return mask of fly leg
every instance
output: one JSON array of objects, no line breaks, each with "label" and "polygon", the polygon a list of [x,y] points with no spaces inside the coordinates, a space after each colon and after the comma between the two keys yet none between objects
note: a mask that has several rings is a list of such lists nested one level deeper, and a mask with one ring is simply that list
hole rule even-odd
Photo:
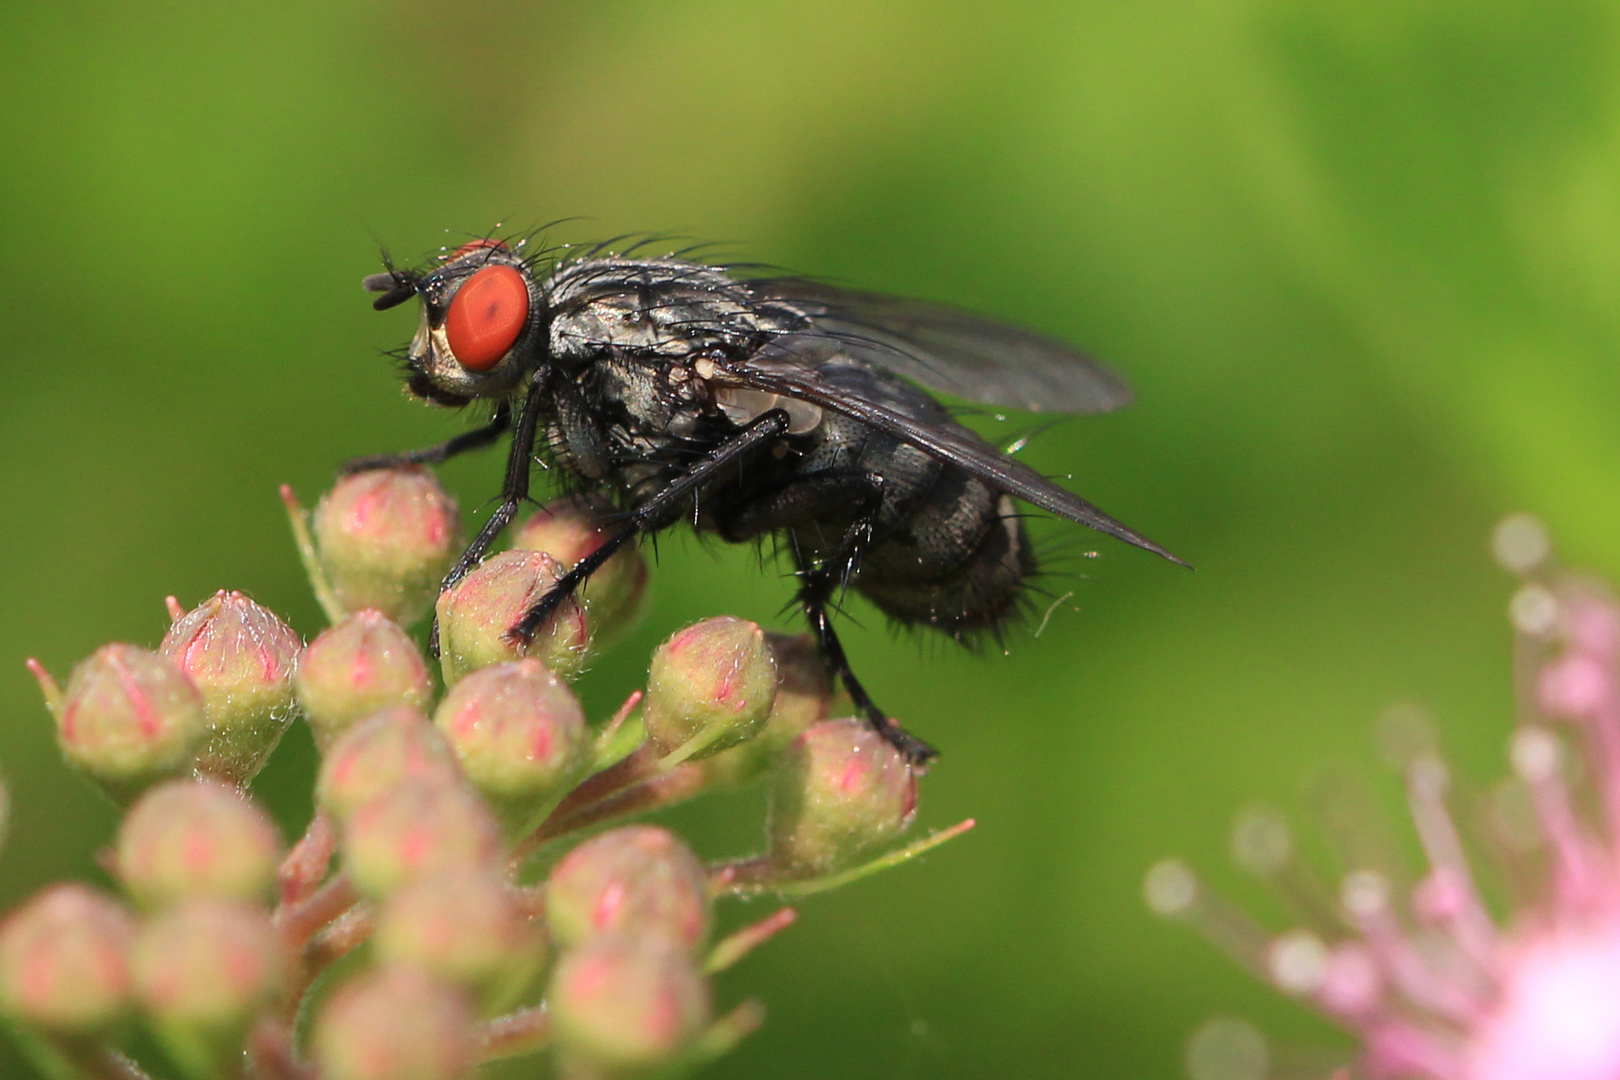
[{"label": "fly leg", "polygon": [[486,425],[454,437],[440,444],[413,451],[367,456],[349,461],[340,466],[339,473],[345,475],[365,471],[428,464],[437,464],[466,451],[486,446],[500,437],[510,426],[510,408],[504,401],[498,407],[491,421]]},{"label": "fly leg", "polygon": [[855,707],[870,726],[915,766],[923,766],[938,756],[938,750],[909,732],[875,703],[854,674],[830,618],[826,604],[838,586],[837,578],[825,569],[801,571],[800,602],[829,673],[842,682]]},{"label": "fly leg", "polygon": [[[441,592],[459,582],[482,557],[515,516],[528,494],[531,464],[540,412],[548,391],[550,371],[548,367],[543,367],[533,375],[517,420],[508,454],[500,501],[495,510],[442,581]],[[429,638],[429,652],[436,659],[439,655],[439,637],[437,617],[435,616]],[[488,428],[467,434],[477,435]],[[501,411],[509,416],[509,409]]]},{"label": "fly leg", "polygon": [[743,430],[668,482],[656,495],[626,515],[618,528],[604,543],[569,570],[506,633],[508,639],[526,643],[565,600],[625,544],[642,533],[662,528],[677,519],[687,498],[725,474],[736,469],[787,433],[790,419],[784,410],[774,409],[761,414]]},{"label": "fly leg", "polygon": [[923,765],[937,757],[937,750],[907,731],[874,702],[852,670],[832,623],[828,605],[849,583],[858,569],[860,551],[870,537],[883,492],[883,481],[879,474],[840,470],[809,476],[791,483],[728,516],[721,533],[729,540],[738,540],[785,528],[807,529],[826,519],[850,521],[832,555],[813,562],[798,554],[799,602],[830,676],[843,684],[855,707],[872,728],[915,765]]}]

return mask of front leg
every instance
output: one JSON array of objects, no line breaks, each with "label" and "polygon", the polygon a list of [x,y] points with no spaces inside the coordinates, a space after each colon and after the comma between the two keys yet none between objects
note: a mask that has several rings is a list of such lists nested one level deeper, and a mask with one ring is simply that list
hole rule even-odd
[{"label": "front leg", "polygon": [[365,471],[441,463],[463,452],[485,446],[499,438],[510,427],[510,407],[503,401],[488,424],[454,437],[442,443],[414,451],[366,456],[348,461],[339,468],[340,475],[345,475]]},{"label": "front leg", "polygon": [[[499,504],[443,580],[440,589],[441,593],[455,585],[478,563],[515,516],[528,495],[531,465],[539,418],[549,387],[550,368],[544,366],[534,374],[520,411],[509,451]],[[429,651],[436,659],[439,655],[438,621],[435,614],[429,638]]]},{"label": "front leg", "polygon": [[564,574],[505,635],[510,640],[527,644],[546,619],[622,546],[642,533],[664,527],[674,518],[684,500],[724,474],[741,466],[787,433],[790,421],[785,411],[777,409],[763,413],[739,433],[667,483],[657,494],[627,515],[618,529],[599,547]]}]

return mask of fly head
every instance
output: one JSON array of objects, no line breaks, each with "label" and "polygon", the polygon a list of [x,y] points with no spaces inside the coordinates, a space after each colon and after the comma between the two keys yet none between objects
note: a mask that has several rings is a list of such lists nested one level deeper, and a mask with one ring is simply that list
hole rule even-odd
[{"label": "fly head", "polygon": [[365,278],[366,289],[383,294],[373,304],[379,311],[406,301],[414,294],[421,300],[420,323],[406,351],[407,387],[414,395],[443,404],[464,404],[472,399],[505,397],[517,389],[525,377],[545,360],[545,305],[543,295],[524,259],[500,240],[478,240],[456,249],[430,270],[422,273],[394,270]]}]

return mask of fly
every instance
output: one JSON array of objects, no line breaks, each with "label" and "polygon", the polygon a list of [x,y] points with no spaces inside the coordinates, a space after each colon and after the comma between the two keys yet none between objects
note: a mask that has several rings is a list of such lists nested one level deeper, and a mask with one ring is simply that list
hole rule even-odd
[{"label": "fly", "polygon": [[1098,413],[1125,406],[1131,397],[1119,376],[1064,343],[941,306],[842,289],[795,277],[740,279],[723,268],[678,257],[636,258],[593,251],[582,258],[523,257],[523,244],[483,239],[458,248],[424,271],[389,270],[364,279],[380,311],[419,297],[420,325],[404,356],[409,391],[446,407],[493,401],[489,423],[432,448],[351,461],[345,471],[436,462],[510,436],[500,503],[443,581],[448,589],[480,561],[526,500],[537,446],[579,487],[620,507],[616,529],[602,546],[569,570],[507,633],[525,643],[561,603],[623,545],[684,520],[731,543],[777,537],[796,567],[797,599],[828,668],[869,723],[916,764],[936,754],[879,708],[854,674],[828,613],[841,588],[854,588],[900,624],[929,626],[959,640],[1011,617],[1036,565],[1016,499],[1180,563],[1172,553],[989,444],[954,419],[929,391],[1035,413]]}]

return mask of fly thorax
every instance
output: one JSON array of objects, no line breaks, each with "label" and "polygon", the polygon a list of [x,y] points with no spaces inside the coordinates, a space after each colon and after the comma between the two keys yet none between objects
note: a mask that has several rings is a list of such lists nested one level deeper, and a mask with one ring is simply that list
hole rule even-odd
[{"label": "fly thorax", "polygon": [[[779,409],[789,414],[789,435],[801,435],[815,430],[822,422],[822,411],[819,406],[794,398],[746,387],[710,383],[714,403],[734,425],[742,428],[770,410]],[[709,371],[712,376],[714,370],[711,365]],[[703,361],[698,369],[701,374]]]}]

